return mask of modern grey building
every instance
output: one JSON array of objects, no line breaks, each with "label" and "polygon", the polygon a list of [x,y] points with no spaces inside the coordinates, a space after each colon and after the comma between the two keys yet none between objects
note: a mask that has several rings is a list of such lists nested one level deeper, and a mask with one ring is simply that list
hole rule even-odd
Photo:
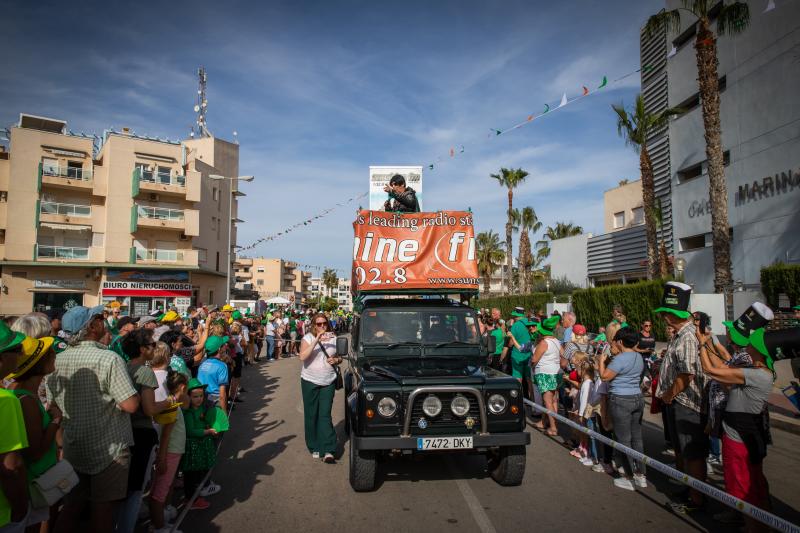
[{"label": "modern grey building", "polygon": [[[749,1],[751,24],[741,35],[720,37],[717,42],[719,62],[722,137],[725,154],[729,218],[732,234],[732,262],[735,284],[754,291],[759,289],[760,269],[775,262],[800,263],[800,242],[797,232],[800,227],[800,102],[797,97],[800,81],[800,2],[780,2],[775,10],[764,12],[767,2]],[[666,105],[688,109],[686,113],[673,120],[651,149],[656,159],[657,195],[669,198],[665,228],[671,231],[675,255],[686,260],[685,278],[699,293],[713,292],[713,251],[711,247],[711,222],[703,121],[698,92],[694,19],[682,12],[682,29],[676,34],[642,37],[642,66],[652,66],[642,76],[643,93],[651,111]],[[666,9],[681,7],[680,0],[666,0]]]}]

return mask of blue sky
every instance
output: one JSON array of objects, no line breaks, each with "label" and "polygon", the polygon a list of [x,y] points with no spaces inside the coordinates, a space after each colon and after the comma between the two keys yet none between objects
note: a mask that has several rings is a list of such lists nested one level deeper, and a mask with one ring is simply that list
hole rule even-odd
[{"label": "blue sky", "polygon": [[[209,128],[216,136],[230,140],[236,130],[241,147],[240,172],[256,176],[240,206],[239,244],[248,244],[260,236],[275,232],[367,189],[369,165],[424,165],[443,155],[443,162],[424,175],[425,210],[473,208],[477,229],[504,232],[506,192],[487,176],[502,167],[523,167],[531,176],[515,193],[515,206],[532,206],[545,225],[569,220],[596,234],[602,232],[602,193],[624,178],[638,179],[638,157],[617,135],[610,103],[631,102],[640,88],[638,75],[509,134],[487,140],[489,128],[505,128],[542,109],[544,103],[557,104],[563,92],[575,97],[583,84],[594,89],[605,74],[611,79],[639,68],[638,30],[648,16],[664,6],[657,0],[593,2],[488,1],[380,2],[346,0],[266,2],[4,2],[0,33],[5,65],[0,74],[0,126],[12,125],[23,112],[66,119],[71,130],[100,133],[104,128],[129,126],[138,133],[184,139],[195,119],[196,68],[204,64],[209,76]],[[355,205],[341,208],[316,223],[255,249],[253,254],[349,269]],[[465,153],[450,160],[449,148],[467,145]]]}]

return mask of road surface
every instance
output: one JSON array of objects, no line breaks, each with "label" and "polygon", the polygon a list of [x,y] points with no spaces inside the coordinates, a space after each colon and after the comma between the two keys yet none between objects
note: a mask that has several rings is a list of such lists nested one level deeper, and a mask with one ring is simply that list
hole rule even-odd
[{"label": "road surface", "polygon": [[[531,428],[532,444],[528,447],[526,476],[521,487],[500,487],[487,475],[483,457],[466,455],[450,456],[437,455],[388,461],[379,465],[379,489],[371,493],[353,493],[348,482],[347,442],[344,433],[342,392],[337,392],[333,416],[340,442],[336,465],[313,460],[304,445],[302,406],[299,384],[300,363],[297,357],[246,367],[243,382],[248,392],[232,414],[231,430],[223,442],[213,480],[222,485],[222,492],[209,498],[212,505],[208,510],[189,512],[179,529],[190,532],[333,531],[346,529],[348,533],[386,531],[510,532],[531,529],[542,531],[660,531],[739,531],[738,527],[723,527],[710,518],[723,507],[712,506],[710,512],[695,519],[673,514],[664,507],[669,495],[679,489],[658,473],[649,474],[650,487],[632,493],[614,488],[610,476],[593,472],[569,455],[560,438],[549,438]],[[765,465],[778,515],[800,524],[800,437],[777,430]],[[672,459],[660,453],[663,447],[662,431],[654,416],[645,423],[646,453],[667,463]],[[712,480],[721,485],[721,475],[715,475]]]}]

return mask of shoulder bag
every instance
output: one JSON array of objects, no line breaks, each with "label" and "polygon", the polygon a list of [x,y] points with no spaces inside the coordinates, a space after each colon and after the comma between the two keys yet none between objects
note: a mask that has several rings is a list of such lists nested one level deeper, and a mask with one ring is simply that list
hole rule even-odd
[{"label": "shoulder bag", "polygon": [[49,507],[55,504],[71,491],[78,484],[79,479],[71,464],[66,459],[62,459],[45,472],[30,482],[30,492],[31,504],[33,508],[42,508]]},{"label": "shoulder bag", "polygon": [[[335,385],[335,390],[339,390],[343,388],[343,379],[339,365],[333,365],[334,370],[336,376],[334,381]],[[318,343],[326,358],[330,357],[323,343],[318,341]]]}]

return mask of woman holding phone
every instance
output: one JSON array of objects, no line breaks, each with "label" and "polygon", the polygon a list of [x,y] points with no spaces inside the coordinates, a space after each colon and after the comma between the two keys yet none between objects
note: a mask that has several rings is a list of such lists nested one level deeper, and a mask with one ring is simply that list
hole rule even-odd
[{"label": "woman holding phone", "polygon": [[334,366],[342,363],[342,358],[336,355],[336,338],[326,314],[318,313],[312,317],[310,331],[302,339],[298,356],[303,363],[301,371],[301,386],[304,408],[305,438],[307,447],[314,459],[323,458],[324,462],[332,464],[335,460],[334,453],[336,449],[336,434],[333,426],[331,413],[335,390],[336,373]]}]

